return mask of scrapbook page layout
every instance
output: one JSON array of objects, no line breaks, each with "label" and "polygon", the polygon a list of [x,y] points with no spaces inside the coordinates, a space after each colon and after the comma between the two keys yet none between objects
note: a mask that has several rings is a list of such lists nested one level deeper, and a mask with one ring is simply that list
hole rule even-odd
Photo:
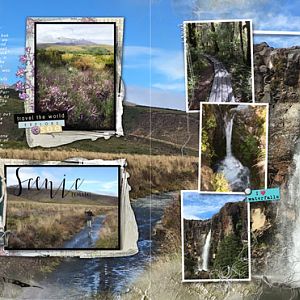
[{"label": "scrapbook page layout", "polygon": [[16,9],[17,1],[2,1],[0,7],[0,299],[157,299],[212,300],[235,299],[247,300],[300,299],[299,205],[300,49],[299,5],[295,0],[288,3],[252,1],[142,1],[78,2],[53,0],[41,2],[34,0]]}]

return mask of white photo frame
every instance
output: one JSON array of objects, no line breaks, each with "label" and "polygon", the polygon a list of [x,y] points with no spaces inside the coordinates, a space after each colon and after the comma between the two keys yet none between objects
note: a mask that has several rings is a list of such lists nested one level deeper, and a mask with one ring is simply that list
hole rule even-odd
[{"label": "white photo frame", "polygon": [[[91,18],[77,17],[55,18],[45,18],[29,17],[27,18],[26,33],[26,51],[34,58],[35,52],[35,24],[40,23],[75,23],[73,24],[88,23],[111,23],[115,24],[115,83],[115,130],[100,130],[90,131],[70,130],[57,133],[41,134],[34,134],[30,129],[26,129],[26,134],[27,142],[29,147],[35,147],[39,146],[48,148],[60,146],[81,140],[88,139],[95,141],[99,138],[103,138],[107,139],[113,136],[120,136],[124,135],[122,124],[123,107],[122,103],[125,95],[125,89],[121,79],[122,67],[123,37],[124,18],[101,18],[95,17]],[[25,107],[25,113],[33,113],[35,104],[35,73],[34,59],[33,62],[28,61],[26,68],[26,93],[28,97],[24,103]]]},{"label": "white photo frame", "polygon": [[[138,251],[137,240],[138,242],[138,229],[134,213],[130,203],[129,192],[131,188],[128,183],[129,175],[125,168],[127,163],[125,159],[111,160],[104,160],[98,159],[92,160],[88,160],[80,158],[72,158],[64,161],[38,161],[15,159],[4,159],[0,160],[0,176],[4,178],[5,165],[63,165],[67,164],[71,166],[78,165],[82,166],[87,165],[120,166],[121,193],[120,204],[120,250],[61,250],[36,250],[32,249],[28,250],[7,250],[5,255],[12,256],[22,256],[31,257],[42,256],[65,257],[67,256],[72,257],[88,258],[109,257],[115,257],[130,256],[136,254]],[[5,207],[7,207],[7,195],[6,188],[4,188],[4,195]],[[5,211],[5,222],[7,215],[6,210]]]},{"label": "white photo frame", "polygon": [[[250,31],[251,59],[251,81],[252,89],[251,87],[252,95],[252,101],[246,102],[244,103],[250,103],[255,102],[254,76],[254,69],[253,48],[253,29],[252,20],[250,19],[225,19],[227,20],[222,19],[218,20],[219,19],[215,20],[201,20],[184,21],[183,24],[183,28],[184,50],[184,54],[185,76],[185,89],[186,112],[189,113],[199,113],[200,110],[191,110],[189,109],[188,88],[188,69],[187,54],[188,56],[186,37],[186,25],[190,23],[200,24],[203,23],[212,23],[233,22],[237,22],[241,21],[246,22],[250,22]],[[200,104],[203,101],[203,102],[207,102],[206,100],[199,100]],[[234,102],[225,102],[228,103],[236,103]],[[239,103],[243,103],[241,102],[236,102]]]},{"label": "white photo frame", "polygon": [[228,194],[228,193],[235,194],[244,194],[244,191],[238,192],[229,192],[231,191],[223,192],[209,191],[205,191],[201,189],[201,170],[202,164],[201,160],[202,152],[201,147],[202,149],[202,123],[203,105],[223,105],[234,106],[238,105],[249,106],[265,106],[266,108],[266,122],[267,126],[266,131],[266,135],[265,140],[266,138],[265,161],[264,167],[265,169],[264,184],[264,188],[267,188],[268,176],[268,145],[269,139],[268,141],[269,127],[269,104],[265,103],[238,103],[218,102],[214,103],[208,102],[201,102],[200,105],[200,111],[199,132],[199,158],[198,179],[198,188],[199,192],[204,193],[212,193],[223,194],[221,193]]},{"label": "white photo frame", "polygon": [[[195,193],[200,195],[203,194],[207,195],[207,193],[200,192],[197,190],[181,190],[181,237],[182,245],[181,243],[182,253],[182,282],[196,283],[223,282],[247,282],[251,281],[251,248],[250,215],[250,203],[245,201],[245,205],[247,205],[247,227],[248,249],[247,254],[248,256],[248,272],[249,276],[248,278],[238,279],[223,278],[215,279],[187,279],[185,278],[185,274],[184,247],[184,193]],[[210,193],[208,194],[214,195],[219,194],[221,197],[225,195],[233,195],[233,193]]]}]

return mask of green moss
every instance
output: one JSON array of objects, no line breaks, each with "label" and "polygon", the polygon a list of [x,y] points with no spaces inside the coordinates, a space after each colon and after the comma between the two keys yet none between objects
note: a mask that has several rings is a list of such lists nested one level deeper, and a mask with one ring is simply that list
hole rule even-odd
[{"label": "green moss", "polygon": [[205,156],[205,160],[209,165],[214,155],[215,157],[215,153],[213,145],[213,139],[215,130],[217,126],[217,122],[215,114],[210,112],[208,107],[207,110],[203,118],[202,124],[202,128],[201,147],[202,155]]},{"label": "green moss", "polygon": [[247,165],[251,167],[254,163],[255,162],[258,155],[259,149],[259,143],[256,137],[251,134],[248,133],[245,138],[243,142],[240,147],[242,157],[247,164]]}]

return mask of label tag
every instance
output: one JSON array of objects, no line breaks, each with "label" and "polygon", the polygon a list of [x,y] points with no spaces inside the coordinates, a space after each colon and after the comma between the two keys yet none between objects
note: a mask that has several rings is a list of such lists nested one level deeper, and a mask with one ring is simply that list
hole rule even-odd
[{"label": "label tag", "polygon": [[40,134],[55,133],[62,132],[62,126],[56,125],[49,125],[47,126],[42,126],[38,127],[40,128]]},{"label": "label tag", "polygon": [[34,127],[49,126],[65,126],[65,120],[56,120],[50,121],[52,120],[46,120],[46,121],[22,122],[18,122],[18,128],[30,128]]},{"label": "label tag", "polygon": [[58,112],[53,112],[35,113],[15,114],[14,115],[14,120],[16,124],[20,122],[28,122],[43,121],[50,120],[48,121],[61,120],[67,120],[67,111],[56,111]]},{"label": "label tag", "polygon": [[276,187],[278,188],[271,188],[259,190],[251,190],[251,193],[246,195],[245,201],[247,202],[251,202],[270,201],[276,201],[280,200],[280,188]]}]

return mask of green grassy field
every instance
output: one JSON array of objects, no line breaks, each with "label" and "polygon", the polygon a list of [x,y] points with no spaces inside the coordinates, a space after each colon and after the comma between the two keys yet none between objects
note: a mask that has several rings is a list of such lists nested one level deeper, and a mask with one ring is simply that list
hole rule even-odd
[{"label": "green grassy field", "polygon": [[[151,144],[151,155],[182,155],[182,146],[188,140],[187,129],[187,121],[189,123],[191,138],[183,150],[184,155],[198,156],[198,137],[199,123],[196,115],[190,115],[188,120],[185,112],[177,110],[154,108],[151,109],[145,106],[124,106],[123,119],[123,125],[125,136],[121,137],[113,137],[108,140],[100,139],[95,141],[85,140],[72,143],[65,146],[57,147],[56,149],[67,151],[72,150],[97,152],[106,153],[112,153],[143,154],[150,155],[150,142]],[[17,128],[13,121],[13,114],[10,117],[5,119],[3,123],[3,127],[10,137],[9,141],[5,143],[3,148],[9,149],[29,149],[25,137],[25,131]],[[14,113],[24,113],[23,102],[17,99],[14,92],[6,105],[0,107],[0,113],[7,111],[11,111]],[[152,122],[151,129],[152,134],[150,138],[150,117]]]}]

